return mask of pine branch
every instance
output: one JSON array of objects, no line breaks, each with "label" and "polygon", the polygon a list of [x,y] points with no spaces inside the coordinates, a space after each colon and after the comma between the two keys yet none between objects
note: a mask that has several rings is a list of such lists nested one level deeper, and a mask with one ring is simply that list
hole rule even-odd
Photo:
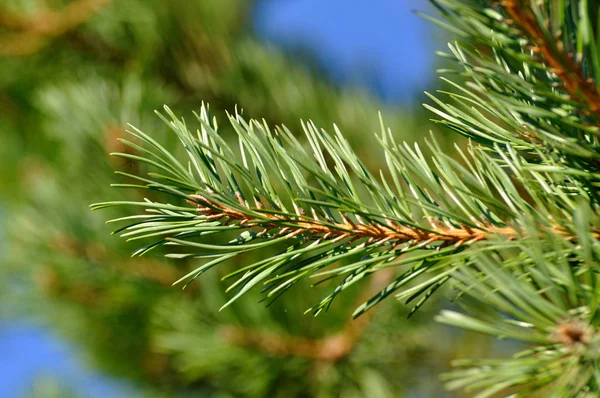
[{"label": "pine branch", "polygon": [[[185,146],[190,162],[187,168],[147,135],[135,130],[133,135],[153,148],[154,152],[127,141],[123,141],[145,156],[122,153],[117,156],[147,163],[166,174],[150,173],[150,179],[120,173],[145,185],[117,184],[126,188],[145,188],[169,194],[195,206],[191,208],[153,202],[111,202],[92,205],[94,209],[111,206],[130,205],[145,207],[153,214],[127,217],[118,221],[134,222],[116,231],[131,239],[160,238],[135,252],[139,256],[161,245],[188,246],[192,253],[169,255],[180,258],[215,258],[177,281],[191,281],[213,267],[247,252],[277,247],[278,254],[235,271],[225,278],[239,277],[230,287],[239,290],[226,306],[260,283],[267,298],[274,299],[305,277],[344,277],[336,289],[310,310],[316,314],[328,308],[336,296],[373,273],[391,267],[414,265],[356,311],[356,317],[392,293],[411,301],[418,297],[417,308],[448,279],[455,266],[469,259],[471,250],[491,251],[513,247],[518,241],[538,238],[549,231],[568,241],[576,240],[570,216],[552,209],[558,199],[565,209],[575,208],[573,197],[566,195],[549,199],[537,189],[526,188],[536,208],[518,199],[520,195],[503,166],[508,164],[524,183],[530,181],[546,184],[547,169],[537,171],[515,157],[492,160],[484,149],[471,148],[470,158],[465,155],[466,168],[451,160],[432,144],[435,168],[430,167],[417,147],[395,144],[390,132],[383,128],[380,140],[388,161],[392,184],[382,175],[378,178],[370,174],[337,131],[335,138],[309,124],[305,126],[310,153],[285,129],[278,129],[274,135],[264,123],[246,122],[239,115],[229,117],[240,141],[239,156],[218,134],[216,121],[211,121],[205,107],[198,117],[203,127],[194,138],[184,122],[179,120],[166,108],[172,120],[168,122]],[[224,245],[198,242],[196,238],[240,232],[239,236]],[[415,289],[400,290],[407,282],[424,279]],[[310,184],[308,178],[315,179],[320,187]],[[420,212],[426,221],[414,220]],[[250,206],[247,198],[254,198],[254,207]],[[335,173],[326,160],[335,163]],[[416,256],[407,254],[419,251],[424,254]],[[600,234],[595,230],[592,235],[596,240]],[[369,192],[367,199],[359,192]],[[535,230],[527,226],[534,222]]]},{"label": "pine branch", "polygon": [[548,65],[552,68],[552,72],[556,74],[573,100],[578,101],[583,107],[588,109],[587,115],[593,115],[597,122],[600,122],[600,96],[594,79],[585,77],[580,64],[576,64],[571,56],[565,54],[562,50],[564,46],[561,42],[549,42],[547,38],[551,37],[549,32],[543,30],[530,8],[522,5],[520,0],[503,0],[502,4],[515,23],[525,34],[535,46],[532,50],[541,54]]},{"label": "pine branch", "polygon": [[[161,244],[174,244],[212,251],[216,249],[231,252],[208,263],[185,277],[192,280],[214,265],[247,251],[290,242],[288,248],[277,256],[246,267],[246,273],[232,286],[240,286],[240,292],[234,299],[258,282],[264,281],[271,297],[284,291],[301,278],[313,274],[338,260],[352,256],[364,256],[363,260],[339,271],[360,276],[340,287],[340,291],[382,267],[394,266],[393,261],[408,251],[431,247],[429,258],[459,250],[463,244],[470,245],[502,232],[502,227],[471,221],[461,226],[460,221],[448,219],[447,214],[433,206],[429,196],[424,197],[429,203],[429,228],[411,220],[410,211],[391,205],[401,197],[377,183],[348,151],[345,160],[358,172],[363,174],[362,183],[373,194],[378,205],[374,208],[361,201],[338,152],[333,145],[345,146],[344,141],[337,141],[309,126],[306,130],[321,169],[310,168],[311,162],[302,148],[288,132],[280,136],[292,146],[285,149],[271,133],[256,122],[246,123],[238,116],[231,119],[234,127],[238,126],[243,162],[239,164],[232,160],[236,157],[208,123],[207,112],[202,110],[203,129],[198,140],[192,140],[185,125],[175,120],[171,123],[187,148],[197,172],[194,176],[152,140],[138,131],[134,135],[158,149],[158,154],[142,150],[150,157],[144,158],[126,153],[119,156],[145,161],[169,173],[171,177],[154,174],[170,185],[130,176],[149,184],[148,188],[170,193],[195,204],[196,208],[176,207],[147,202],[129,204],[153,207],[158,216],[142,216],[141,221],[125,228],[124,236],[137,239],[160,235],[164,238],[141,249],[137,253],[142,254]],[[246,229],[237,239],[222,247],[197,243],[184,238]],[[333,156],[345,184],[336,183],[325,161],[325,156]],[[311,186],[300,171],[302,167],[322,184],[320,189]],[[390,151],[388,159],[399,167],[404,162]],[[253,197],[256,207],[250,208],[245,197]],[[92,206],[97,208],[128,203],[108,203]],[[262,142],[273,151],[260,153]],[[273,183],[279,179],[285,189],[275,188]],[[291,202],[294,212],[287,211],[285,202]],[[319,142],[328,150],[327,155],[320,150]],[[327,201],[317,200],[316,194],[323,196]],[[448,250],[441,250],[448,244],[454,245]],[[185,193],[186,189],[204,194]],[[423,199],[415,190],[416,200]],[[324,302],[316,311],[329,305]],[[263,239],[264,243],[249,243]],[[190,253],[192,257],[204,254]],[[139,150],[143,148],[129,143]],[[258,232],[250,231],[257,226]]]},{"label": "pine branch", "polygon": [[561,42],[548,42],[549,32],[544,32],[530,9],[520,4],[520,1],[514,0],[504,0],[502,4],[516,25],[520,27],[534,44],[533,51],[541,53],[545,60],[564,85],[565,89],[571,96],[575,100],[583,101],[582,105],[594,113],[595,120],[600,122],[600,95],[597,89],[596,84],[592,78],[586,78],[580,65],[575,64],[571,56],[565,54],[562,50],[563,46]]},{"label": "pine branch", "polygon": [[[441,118],[440,122],[486,147],[510,145],[532,168],[553,169],[569,179],[566,185],[576,185],[575,191],[583,188],[595,203],[600,203],[596,190],[599,185],[600,155],[598,140],[600,129],[585,98],[581,97],[581,90],[594,103],[595,84],[583,83],[587,76],[598,76],[599,66],[595,41],[585,6],[571,8],[563,3],[526,6],[515,2],[493,3],[488,6],[485,2],[445,0],[435,0],[449,19],[455,23],[460,34],[469,40],[449,45],[452,53],[443,55],[455,61],[464,70],[460,73],[468,81],[459,85],[448,78],[443,79],[453,87],[453,92],[440,92],[452,98],[453,102],[447,103],[430,94],[436,106],[425,106]],[[527,30],[518,24],[517,20],[533,32],[531,39]],[[456,70],[443,70],[445,74],[457,74]],[[512,18],[510,13],[518,13],[519,18]],[[559,61],[563,63],[558,72],[556,65]],[[562,13],[558,11],[562,7],[570,9]],[[575,20],[580,26],[572,26],[571,20]],[[590,62],[580,61],[587,55]],[[544,24],[540,20],[554,22]],[[564,40],[559,40],[560,31]],[[573,36],[578,37],[573,44]]]}]

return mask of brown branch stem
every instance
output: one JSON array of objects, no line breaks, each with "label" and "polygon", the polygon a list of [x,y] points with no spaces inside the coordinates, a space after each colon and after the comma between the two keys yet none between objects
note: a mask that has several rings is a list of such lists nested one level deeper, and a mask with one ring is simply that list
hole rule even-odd
[{"label": "brown branch stem", "polygon": [[501,4],[513,21],[527,36],[535,47],[535,51],[539,52],[562,82],[565,89],[572,99],[587,107],[586,113],[600,122],[600,95],[593,79],[586,79],[580,66],[569,56],[562,51],[562,43],[548,43],[545,38],[544,32],[537,22],[531,10],[527,7],[520,6],[520,0],[503,0]]},{"label": "brown branch stem", "polygon": [[[238,210],[218,204],[202,195],[190,195],[189,203],[197,205],[197,211],[211,220],[228,218],[226,223],[236,222],[248,228],[257,227],[263,228],[260,235],[274,229],[280,229],[273,237],[285,236],[292,237],[303,234],[312,236],[316,239],[341,240],[347,238],[354,240],[368,237],[368,243],[388,243],[395,247],[401,244],[418,245],[424,246],[437,242],[447,245],[459,246],[492,239],[500,236],[512,241],[523,234],[520,230],[509,226],[501,227],[491,225],[487,226],[473,227],[465,226],[459,227],[443,226],[441,222],[431,220],[432,228],[422,229],[412,226],[401,225],[388,219],[385,225],[378,223],[353,222],[344,217],[344,224],[333,222],[323,222],[315,216],[313,218],[303,215],[301,211],[293,218],[273,213],[261,212],[261,207],[251,210],[261,215],[262,219],[254,218]],[[550,231],[571,240],[575,236],[570,236],[565,230],[558,226],[553,226]],[[600,239],[600,232],[594,231],[593,235],[596,239]],[[294,226],[282,226],[282,221]]]}]

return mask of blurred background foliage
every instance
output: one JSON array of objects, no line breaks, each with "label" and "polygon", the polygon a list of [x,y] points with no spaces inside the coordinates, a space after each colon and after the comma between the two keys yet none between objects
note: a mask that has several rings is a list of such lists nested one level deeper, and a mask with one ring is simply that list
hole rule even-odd
[{"label": "blurred background foliage", "polygon": [[[258,40],[253,18],[256,2],[239,0],[47,0],[4,0],[0,6],[0,198],[1,314],[4,325],[25,320],[46,327],[74,344],[82,361],[135,387],[139,396],[276,397],[359,397],[444,396],[436,377],[459,352],[468,356],[473,350],[494,350],[485,340],[468,339],[430,321],[439,304],[433,302],[407,322],[407,308],[391,300],[357,321],[349,321],[353,308],[383,281],[374,280],[339,299],[329,312],[316,318],[300,314],[323,296],[329,286],[300,286],[268,307],[257,298],[241,300],[220,313],[218,309],[226,300],[226,283],[219,280],[226,269],[210,273],[183,291],[170,285],[194,267],[194,260],[172,261],[155,253],[142,259],[129,257],[140,242],[125,243],[109,235],[111,228],[103,220],[127,214],[99,214],[88,211],[88,203],[110,199],[138,199],[144,193],[111,189],[110,183],[117,182],[113,169],[144,173],[144,166],[109,157],[107,153],[126,149],[115,139],[124,136],[127,122],[137,126],[175,151],[179,150],[172,135],[152,112],[166,104],[190,120],[202,101],[208,102],[218,118],[238,107],[249,117],[263,118],[272,124],[284,123],[295,131],[305,118],[328,130],[335,121],[371,169],[384,167],[372,146],[380,109],[398,139],[415,141],[435,126],[428,124],[427,115],[414,103],[385,103],[361,87],[336,84],[308,50],[297,46],[285,53]],[[85,386],[72,389],[42,378],[25,391],[12,393],[34,396],[92,396]],[[24,349],[21,356],[37,356],[36,352]],[[402,51],[402,41],[411,37],[398,37],[398,51]]]}]

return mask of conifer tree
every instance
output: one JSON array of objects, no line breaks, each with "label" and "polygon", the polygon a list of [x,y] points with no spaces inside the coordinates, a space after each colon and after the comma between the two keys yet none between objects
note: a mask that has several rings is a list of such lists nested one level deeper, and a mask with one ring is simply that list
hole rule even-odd
[{"label": "conifer tree", "polygon": [[[598,316],[599,196],[600,176],[598,142],[600,117],[598,4],[584,0],[433,0],[446,19],[439,23],[458,36],[443,56],[453,60],[454,66],[440,73],[452,89],[430,96],[428,107],[442,125],[470,139],[456,160],[443,152],[433,135],[426,143],[433,156],[427,157],[420,146],[400,141],[382,120],[372,150],[387,160],[385,168],[375,171],[366,166],[337,126],[327,131],[311,121],[302,124],[304,140],[300,140],[287,128],[247,117],[237,108],[224,118],[212,117],[206,104],[192,121],[181,119],[167,107],[158,115],[180,140],[185,155],[172,153],[151,136],[131,126],[131,138],[121,141],[135,151],[116,155],[148,165],[154,170],[146,175],[122,172],[125,181],[116,186],[146,190],[145,200],[96,203],[92,209],[126,205],[136,214],[112,220],[124,225],[116,231],[127,238],[148,241],[133,254],[144,255],[159,247],[167,247],[170,258],[193,259],[198,267],[175,282],[186,286],[210,269],[234,262],[226,308],[256,288],[268,304],[309,277],[334,283],[328,294],[305,311],[320,315],[353,286],[383,273],[393,273],[393,280],[357,307],[353,316],[360,317],[390,295],[409,303],[414,313],[443,286],[449,288],[460,311],[443,310],[436,318],[439,322],[528,345],[512,357],[457,361],[455,370],[443,376],[448,388],[476,391],[478,398],[513,393],[522,397],[540,389],[545,396],[579,397],[600,395]],[[245,261],[247,253],[265,254],[258,260]],[[236,132],[233,138],[221,132],[228,124]]]}]

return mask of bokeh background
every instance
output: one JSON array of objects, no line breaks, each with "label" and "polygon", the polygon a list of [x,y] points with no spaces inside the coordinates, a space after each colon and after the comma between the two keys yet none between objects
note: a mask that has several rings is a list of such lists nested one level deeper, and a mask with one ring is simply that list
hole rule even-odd
[{"label": "bokeh background", "polygon": [[[437,378],[455,357],[484,355],[497,348],[484,339],[462,334],[430,321],[441,304],[433,300],[414,317],[406,321],[409,308],[390,299],[358,323],[348,322],[351,311],[376,285],[359,286],[337,302],[329,312],[316,318],[301,314],[332,286],[300,286],[267,308],[253,295],[218,313],[227,283],[219,280],[226,270],[208,273],[183,292],[169,285],[194,266],[194,261],[169,261],[157,252],[141,260],[129,257],[140,242],[128,243],[109,235],[113,228],[103,222],[124,212],[91,213],[87,205],[98,201],[139,198],[141,194],[110,189],[114,169],[145,173],[143,166],[110,158],[106,153],[125,150],[115,138],[125,135],[126,122],[135,125],[177,152],[176,141],[152,112],[165,104],[190,120],[205,100],[218,117],[238,106],[249,117],[265,118],[271,124],[283,123],[299,133],[300,119],[310,119],[327,130],[336,122],[368,165],[374,169],[384,167],[371,138],[378,125],[378,110],[399,139],[416,142],[431,130],[450,147],[420,105],[424,100],[423,91],[435,87],[436,50],[449,38],[411,10],[436,14],[425,0],[376,0],[372,2],[329,0],[4,0],[0,1],[0,351],[0,397],[440,397],[447,396]],[[338,344],[342,338],[345,352],[334,359],[314,356],[296,347]]]}]

